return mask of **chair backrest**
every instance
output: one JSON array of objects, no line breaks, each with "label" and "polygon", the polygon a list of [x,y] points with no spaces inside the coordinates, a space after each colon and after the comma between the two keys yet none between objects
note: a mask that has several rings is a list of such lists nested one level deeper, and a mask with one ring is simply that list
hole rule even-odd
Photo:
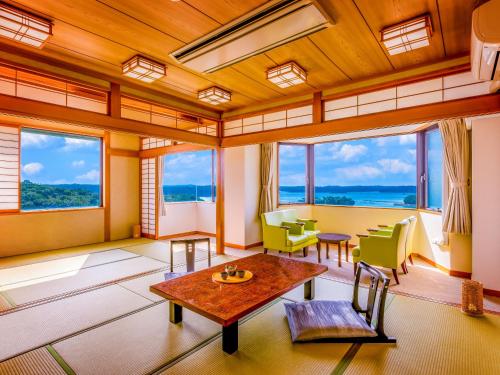
[{"label": "chair backrest", "polygon": [[[385,335],[384,330],[384,318],[385,304],[390,278],[379,270],[362,261],[361,260],[357,269],[354,287],[352,305],[353,308],[356,312],[365,314],[365,321],[380,335]],[[362,273],[366,273],[370,276],[370,281],[367,298],[366,309],[361,308],[359,301],[359,286]],[[373,320],[374,316],[378,316],[374,324]],[[377,303],[376,299],[379,293],[379,299]]]},{"label": "chair backrest", "polygon": [[410,223],[408,219],[405,219],[395,225],[392,235],[392,238],[397,241],[396,255],[398,264],[404,260],[406,256],[406,248],[408,232]]},{"label": "chair backrest", "polygon": [[285,210],[280,210],[264,213],[262,215],[262,222],[263,226],[268,225],[280,226],[284,221],[289,221],[293,222],[297,221],[297,213],[295,209],[289,209]]},{"label": "chair backrest", "polygon": [[416,216],[412,216],[407,219],[409,222],[409,226],[405,248],[406,256],[409,256],[412,252],[412,247],[415,229],[417,220]]}]

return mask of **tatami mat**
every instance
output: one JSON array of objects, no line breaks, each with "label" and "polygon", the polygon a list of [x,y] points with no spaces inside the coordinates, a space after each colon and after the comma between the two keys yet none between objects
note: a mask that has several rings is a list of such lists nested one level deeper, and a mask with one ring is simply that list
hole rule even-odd
[{"label": "tatami mat", "polygon": [[464,315],[457,308],[441,304],[424,301],[402,296],[396,296],[387,312],[386,319],[386,330],[396,337],[398,341],[396,345],[363,344],[347,369],[346,374],[441,374],[488,375],[500,374],[500,316],[488,314],[480,318],[475,318]]},{"label": "tatami mat", "polygon": [[161,373],[163,374],[211,374],[215,375],[228,374],[248,375],[263,374],[330,374],[342,358],[351,345],[347,344],[292,344],[283,302],[278,302],[239,326],[239,350],[232,355],[225,354],[222,350],[221,337]]},{"label": "tatami mat", "polygon": [[154,240],[143,238],[137,239],[128,239],[104,242],[67,248],[52,250],[48,250],[40,252],[19,255],[0,258],[0,269],[14,267],[57,259],[69,257],[114,249],[123,248],[130,246],[145,244],[154,242]]},{"label": "tatami mat", "polygon": [[7,298],[0,293],[0,312],[7,310],[13,307],[9,302]]},{"label": "tatami mat", "polygon": [[91,374],[121,375],[126,374],[146,374],[205,341],[220,332],[220,326],[201,316],[184,309],[182,324],[172,325],[168,319],[168,303],[162,303],[155,306],[52,345],[75,372],[80,375]]},{"label": "tatami mat", "polygon": [[75,271],[58,274],[56,279],[52,276],[44,278],[38,279],[30,285],[8,290],[3,292],[18,305],[37,301],[83,289],[104,284],[123,279],[130,276],[161,269],[167,267],[164,263],[144,257],[133,258]]},{"label": "tatami mat", "polygon": [[[160,272],[129,280],[120,283],[118,284],[132,291],[153,301],[160,301],[165,299],[149,291],[149,286],[165,281],[165,273],[170,271],[160,271]],[[226,255],[222,255],[212,259],[212,266],[213,266],[237,259]],[[195,263],[195,270],[200,270],[208,267],[207,261],[203,260]],[[180,267],[175,267],[174,272],[182,272],[186,270],[186,266],[178,266]]]},{"label": "tatami mat", "polygon": [[63,273],[82,269],[116,261],[137,257],[138,254],[118,249],[104,251],[45,261],[27,265],[3,269],[0,270],[0,285],[5,291],[5,286],[17,287],[14,284],[30,281]]},{"label": "tatami mat", "polygon": [[41,348],[0,363],[0,375],[66,375],[66,373],[59,365],[46,348]]},{"label": "tatami mat", "polygon": [[[154,241],[156,242],[127,247],[127,251],[133,252],[137,254],[149,257],[163,262],[170,263],[170,243],[167,241]],[[186,263],[185,250],[185,246],[181,244],[175,244],[173,250],[174,266],[181,265]],[[196,245],[195,260],[208,259],[208,248],[206,243],[199,243]],[[215,250],[215,245],[211,249],[211,254],[212,258],[216,257]]]},{"label": "tatami mat", "polygon": [[2,337],[13,338],[10,340],[0,340],[0,361],[15,355],[52,342],[58,339],[149,305],[151,301],[117,285],[112,285],[85,293],[0,316],[0,330]]}]

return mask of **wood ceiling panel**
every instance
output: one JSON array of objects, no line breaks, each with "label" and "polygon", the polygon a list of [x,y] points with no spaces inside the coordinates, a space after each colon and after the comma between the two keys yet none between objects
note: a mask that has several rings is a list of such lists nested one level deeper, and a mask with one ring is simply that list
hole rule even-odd
[{"label": "wood ceiling panel", "polygon": [[350,79],[312,42],[310,38],[306,37],[295,41],[267,52],[266,55],[270,57],[277,65],[285,63],[292,60],[296,62],[308,72],[307,82],[315,88],[331,86],[340,82],[344,82]]},{"label": "wood ceiling panel", "polygon": [[221,24],[225,24],[234,19],[246,13],[267,2],[267,0],[222,0],[218,1],[210,0],[212,1],[202,0],[182,0],[186,3],[197,9]]},{"label": "wood ceiling panel", "polygon": [[210,32],[220,26],[221,24],[190,5],[182,1],[176,2],[169,0],[137,0],[133,1],[113,0],[99,0],[100,2],[131,16],[132,17],[167,34],[174,34],[175,37],[187,43]]},{"label": "wood ceiling panel", "polygon": [[468,53],[470,49],[470,38],[472,13],[474,9],[474,5],[479,2],[476,0],[437,0],[441,22],[441,25],[445,48],[446,56],[453,56]]},{"label": "wood ceiling panel", "polygon": [[309,37],[335,64],[340,69],[351,79],[357,79],[376,74],[380,74],[390,72],[393,68],[385,54],[380,47],[377,40],[372,34],[370,29],[357,9],[355,4],[350,0],[329,0],[321,3],[330,15],[331,14],[336,24],[329,28],[309,36]]},{"label": "wood ceiling panel", "polygon": [[[441,59],[445,56],[438,9],[435,0],[377,0],[377,6],[373,6],[373,0],[354,0],[363,17],[370,27],[372,34],[376,37],[379,44],[386,55],[390,60],[393,66],[398,69]],[[380,41],[380,31],[385,27],[420,16],[425,14],[430,14],[433,26],[433,34],[431,38],[429,46],[406,53],[390,56]]]}]

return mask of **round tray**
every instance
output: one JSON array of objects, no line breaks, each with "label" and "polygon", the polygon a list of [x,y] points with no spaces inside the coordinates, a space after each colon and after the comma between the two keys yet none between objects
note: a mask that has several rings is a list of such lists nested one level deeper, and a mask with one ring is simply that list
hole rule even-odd
[{"label": "round tray", "polygon": [[212,280],[217,282],[231,284],[241,283],[245,282],[249,280],[253,277],[253,273],[250,271],[246,270],[243,278],[238,277],[237,275],[233,276],[228,276],[226,280],[222,279],[220,272],[216,272],[212,274]]}]

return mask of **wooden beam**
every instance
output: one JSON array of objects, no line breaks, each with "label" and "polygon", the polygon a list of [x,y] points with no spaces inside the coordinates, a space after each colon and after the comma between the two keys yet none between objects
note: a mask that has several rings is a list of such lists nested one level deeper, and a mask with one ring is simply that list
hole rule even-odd
[{"label": "wooden beam", "polygon": [[217,191],[216,198],[216,250],[217,254],[224,254],[225,234],[225,223],[224,196],[224,150],[218,147],[216,150],[217,181],[217,185],[216,187]]},{"label": "wooden beam", "polygon": [[323,109],[322,94],[320,90],[319,92],[315,92],[313,96],[313,106],[312,113],[313,123],[318,123],[323,122],[323,115],[324,111]]},{"label": "wooden beam", "polygon": [[213,149],[213,147],[202,145],[198,145],[192,144],[184,143],[182,144],[160,147],[152,149],[142,150],[138,153],[139,157],[143,158],[147,158],[159,156],[169,154],[187,152],[195,151],[208,150]]},{"label": "wooden beam", "polygon": [[138,158],[140,155],[139,151],[132,150],[126,149],[109,148],[107,151],[111,156],[129,157],[133,157]]},{"label": "wooden beam", "polygon": [[221,147],[231,147],[262,143],[283,141],[292,139],[314,137],[380,128],[431,121],[437,121],[442,119],[473,116],[500,112],[500,94],[486,95],[466,98],[394,110],[335,120],[325,121],[321,123],[285,128],[228,137],[223,138]]},{"label": "wooden beam", "polygon": [[109,115],[114,118],[121,118],[121,86],[118,84],[112,82],[108,100],[109,105],[108,112]]},{"label": "wooden beam", "polygon": [[104,180],[102,185],[104,190],[104,241],[111,241],[111,219],[110,215],[111,209],[111,185],[110,187],[111,180],[110,153],[107,151],[110,147],[110,136],[109,132],[105,132],[103,140],[103,146],[105,151],[104,156]]},{"label": "wooden beam", "polygon": [[110,116],[93,112],[56,105],[12,96],[0,94],[0,112],[34,118],[44,119],[110,131],[124,132],[149,137],[167,138],[190,143],[201,144],[212,146],[216,146],[219,142],[218,138],[206,135],[138,121],[120,118],[114,118]]}]

